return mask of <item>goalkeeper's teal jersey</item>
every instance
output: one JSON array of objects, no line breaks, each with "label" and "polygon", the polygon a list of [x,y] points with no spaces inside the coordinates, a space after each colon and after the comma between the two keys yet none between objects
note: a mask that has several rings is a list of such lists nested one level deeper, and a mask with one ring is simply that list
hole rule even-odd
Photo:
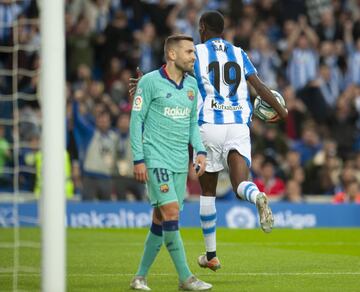
[{"label": "goalkeeper's teal jersey", "polygon": [[178,85],[169,78],[164,67],[158,70],[150,72],[142,77],[138,84],[133,103],[130,125],[130,136],[133,155],[134,163],[145,162],[147,168],[164,168],[174,172],[187,172],[189,159],[188,148],[190,142],[197,153],[201,152],[205,153],[205,149],[201,141],[197,120],[197,101],[198,89],[196,80],[191,76],[185,75],[181,83]]}]

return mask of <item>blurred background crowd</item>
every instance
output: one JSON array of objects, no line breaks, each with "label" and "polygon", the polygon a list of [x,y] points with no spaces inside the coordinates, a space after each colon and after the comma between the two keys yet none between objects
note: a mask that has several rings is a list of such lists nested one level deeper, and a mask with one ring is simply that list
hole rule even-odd
[{"label": "blurred background crowd", "polygon": [[[254,117],[252,125],[252,176],[255,183],[273,199],[300,202],[312,195],[320,195],[338,203],[351,201],[360,202],[360,0],[158,0],[66,0],[65,22],[66,41],[66,130],[67,152],[64,156],[66,167],[66,192],[69,199],[76,197],[86,200],[145,200],[145,187],[133,180],[132,161],[129,142],[129,121],[132,101],[128,94],[128,79],[136,74],[137,65],[145,73],[158,68],[163,64],[163,41],[170,33],[181,32],[193,36],[195,43],[199,43],[198,20],[203,11],[217,9],[224,14],[226,22],[224,38],[245,50],[257,69],[259,75],[269,87],[279,91],[285,98],[289,114],[287,121],[275,125],[266,124]],[[41,187],[41,100],[39,96],[40,41],[39,8],[36,0],[0,0],[0,191],[13,192],[14,184],[14,165],[19,171],[19,190],[39,195]],[[189,162],[188,198],[196,198],[201,192],[197,179]],[[230,190],[229,182],[220,179],[219,193],[225,198]]]}]

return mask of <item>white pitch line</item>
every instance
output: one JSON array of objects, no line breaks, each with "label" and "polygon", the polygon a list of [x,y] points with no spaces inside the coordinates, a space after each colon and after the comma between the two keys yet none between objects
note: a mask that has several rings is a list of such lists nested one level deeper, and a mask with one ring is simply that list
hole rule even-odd
[{"label": "white pitch line", "polygon": [[[241,242],[235,243],[237,242],[217,242],[217,246],[359,246],[360,242],[343,242],[340,241],[336,242],[280,242],[251,242],[245,243]],[[123,246],[142,246],[145,244],[142,242],[117,242],[102,242],[98,245]],[[193,246],[203,245],[203,242],[190,242],[192,241],[186,242],[185,240],[184,245]],[[89,244],[76,243],[71,246],[89,246]],[[98,244],[93,242],[91,245],[96,245]]]},{"label": "white pitch line", "polygon": [[[246,243],[242,242],[217,242],[217,246],[360,246],[360,242],[346,242],[338,241],[336,242],[250,242]],[[119,242],[113,241],[115,242],[103,242],[99,243],[93,242],[90,245],[115,246],[142,246],[145,244],[142,242]],[[19,242],[19,247],[40,248],[40,243],[34,242]],[[0,242],[0,248],[13,248],[14,244],[10,242]],[[185,245],[192,246],[198,246],[204,244],[201,242],[195,242],[189,241],[184,243]],[[70,245],[74,247],[85,246],[90,246],[88,244],[78,243],[74,243]]]},{"label": "white pitch line", "polygon": [[[356,272],[304,272],[306,273],[298,272],[260,272],[256,273],[256,272],[251,273],[251,272],[237,273],[215,274],[210,275],[212,276],[243,276],[241,277],[248,276],[307,276],[323,276],[346,275],[360,275],[360,271]],[[107,273],[99,274],[101,273],[89,274],[83,274],[78,273],[74,274],[68,274],[67,277],[96,277],[100,276],[111,277],[130,277],[134,275],[133,273]],[[150,276],[156,276],[160,277],[165,276],[178,276],[174,273],[150,273]],[[40,276],[40,273],[19,273],[18,276],[26,276],[30,277],[35,276]],[[12,273],[4,271],[5,272],[0,272],[0,277],[4,277],[8,274]],[[209,276],[209,274],[196,274],[199,276]]]}]

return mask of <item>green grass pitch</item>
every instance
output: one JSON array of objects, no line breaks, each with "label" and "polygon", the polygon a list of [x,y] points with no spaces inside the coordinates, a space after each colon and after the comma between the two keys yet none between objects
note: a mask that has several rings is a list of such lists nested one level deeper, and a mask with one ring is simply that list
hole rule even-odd
[{"label": "green grass pitch", "polygon": [[[217,229],[218,253],[223,268],[216,272],[199,268],[196,262],[197,256],[205,250],[200,228],[183,228],[181,231],[185,245],[188,261],[192,272],[200,278],[213,284],[213,291],[346,291],[360,291],[360,229],[312,229],[298,230],[276,229],[270,234],[265,234],[258,230]],[[67,235],[67,291],[129,291],[129,283],[139,262],[147,229],[69,229]],[[18,290],[40,291],[40,248],[19,247],[20,269],[18,276]],[[153,291],[178,291],[176,272],[164,245],[149,273],[148,282]],[[11,243],[13,236],[13,229],[0,229],[0,291],[13,291],[13,275],[11,269],[13,262],[13,249],[5,243]],[[40,234],[39,229],[20,229],[21,242],[35,241],[39,242]]]}]

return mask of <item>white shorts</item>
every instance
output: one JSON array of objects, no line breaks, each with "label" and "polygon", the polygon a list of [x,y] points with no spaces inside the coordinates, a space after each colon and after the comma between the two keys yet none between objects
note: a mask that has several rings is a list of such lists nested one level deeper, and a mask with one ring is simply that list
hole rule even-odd
[{"label": "white shorts", "polygon": [[206,169],[207,172],[217,172],[222,170],[227,164],[228,151],[235,150],[244,157],[249,168],[251,164],[251,150],[250,131],[247,124],[210,124],[206,123],[199,127],[202,140],[207,152]]}]

